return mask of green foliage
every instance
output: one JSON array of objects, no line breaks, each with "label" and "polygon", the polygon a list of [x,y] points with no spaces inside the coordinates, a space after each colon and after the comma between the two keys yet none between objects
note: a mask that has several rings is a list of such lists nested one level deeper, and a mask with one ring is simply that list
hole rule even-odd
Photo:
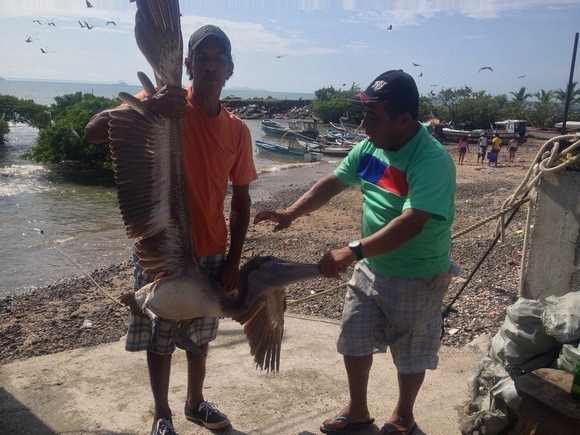
[{"label": "green foliage", "polygon": [[49,123],[47,127],[40,128],[36,144],[23,157],[37,162],[56,163],[72,160],[99,166],[111,167],[109,150],[107,144],[101,145],[91,144],[83,140],[84,128],[93,115],[103,110],[117,106],[121,102],[117,99],[111,99],[78,92],[74,94],[69,94],[55,98],[55,103],[50,106],[49,113]]},{"label": "green foliage", "polygon": [[[34,100],[23,100],[12,96],[0,95],[0,116],[4,122],[24,123],[38,129],[48,126],[50,123],[50,112],[47,111],[47,106],[34,103]],[[4,133],[9,133],[9,130]]]},{"label": "green foliage", "polygon": [[319,89],[315,93],[315,98],[311,104],[310,109],[323,123],[336,122],[340,122],[341,117],[349,119],[351,121],[356,121],[362,119],[363,109],[348,102],[348,98],[356,94],[360,89],[357,85],[353,83],[350,89],[345,91],[337,90],[332,86]]}]

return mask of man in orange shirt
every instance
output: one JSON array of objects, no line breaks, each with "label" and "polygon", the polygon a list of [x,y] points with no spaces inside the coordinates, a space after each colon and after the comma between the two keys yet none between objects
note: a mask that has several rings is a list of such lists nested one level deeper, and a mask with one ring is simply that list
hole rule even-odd
[{"label": "man in orange shirt", "polygon": [[[185,66],[193,85],[186,90],[179,88],[162,88],[152,98],[144,100],[149,110],[166,117],[183,118],[183,143],[189,206],[196,253],[200,265],[209,276],[219,281],[224,291],[234,290],[250,216],[249,184],[258,178],[254,164],[250,131],[243,121],[227,111],[219,99],[222,88],[234,70],[230,41],[224,32],[216,26],[206,25],[195,31],[190,37]],[[147,359],[155,405],[154,421],[151,433],[173,434],[172,412],[168,402],[169,377],[172,353],[179,344],[175,342],[169,321],[159,318],[156,337],[152,337],[150,319],[132,315],[125,348],[130,351],[147,350]],[[205,400],[203,393],[208,345],[217,336],[218,318],[195,318],[188,331],[190,338],[204,354],[186,351],[188,364],[187,396],[184,410],[186,419],[213,430],[229,426],[229,419],[213,405]],[[108,141],[108,111],[104,111],[92,118],[85,130],[85,139],[90,142],[101,143]],[[228,182],[232,183],[232,191],[228,246],[228,228],[223,214]],[[136,264],[135,291],[155,278],[144,274],[141,268]]]}]

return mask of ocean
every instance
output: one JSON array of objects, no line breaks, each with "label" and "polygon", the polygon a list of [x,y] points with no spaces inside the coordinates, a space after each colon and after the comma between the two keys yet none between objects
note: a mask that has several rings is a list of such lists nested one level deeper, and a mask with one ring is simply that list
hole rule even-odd
[{"label": "ocean", "polygon": [[[96,269],[131,259],[131,241],[126,236],[118,206],[115,186],[94,177],[86,177],[75,168],[57,168],[24,160],[18,157],[33,145],[38,131],[24,124],[10,125],[11,131],[6,144],[0,146],[0,231],[3,240],[0,246],[0,263],[4,269],[0,281],[0,298],[53,284],[64,278],[82,275]],[[14,80],[0,80],[0,94],[9,95],[47,105],[54,103],[54,97],[80,92],[113,98],[121,91],[136,93],[141,87],[118,84],[103,84]],[[255,149],[254,160],[259,173],[272,172],[303,165],[304,161],[259,153]],[[233,95],[241,98],[266,97],[285,99],[312,98],[313,94],[274,93],[263,91],[235,90],[224,89],[222,96]],[[272,141],[261,132],[259,120],[246,120],[254,139]]]}]

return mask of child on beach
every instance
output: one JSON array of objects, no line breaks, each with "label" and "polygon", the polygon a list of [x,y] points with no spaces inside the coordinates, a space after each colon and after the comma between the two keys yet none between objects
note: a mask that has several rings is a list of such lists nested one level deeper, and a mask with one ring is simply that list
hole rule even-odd
[{"label": "child on beach", "polygon": [[469,149],[468,143],[468,139],[467,135],[464,135],[459,142],[459,144],[458,148],[459,154],[458,163],[462,166],[465,156],[466,153]]}]

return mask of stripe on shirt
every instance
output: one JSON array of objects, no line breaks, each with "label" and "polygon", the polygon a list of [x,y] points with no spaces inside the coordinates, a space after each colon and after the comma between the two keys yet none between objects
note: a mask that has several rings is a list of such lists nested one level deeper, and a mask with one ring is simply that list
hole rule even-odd
[{"label": "stripe on shirt", "polygon": [[365,154],[359,162],[358,173],[361,179],[378,186],[390,192],[398,195],[405,196],[408,194],[408,184],[406,178],[406,174],[402,171],[392,166],[387,164],[374,156],[370,154]]}]

